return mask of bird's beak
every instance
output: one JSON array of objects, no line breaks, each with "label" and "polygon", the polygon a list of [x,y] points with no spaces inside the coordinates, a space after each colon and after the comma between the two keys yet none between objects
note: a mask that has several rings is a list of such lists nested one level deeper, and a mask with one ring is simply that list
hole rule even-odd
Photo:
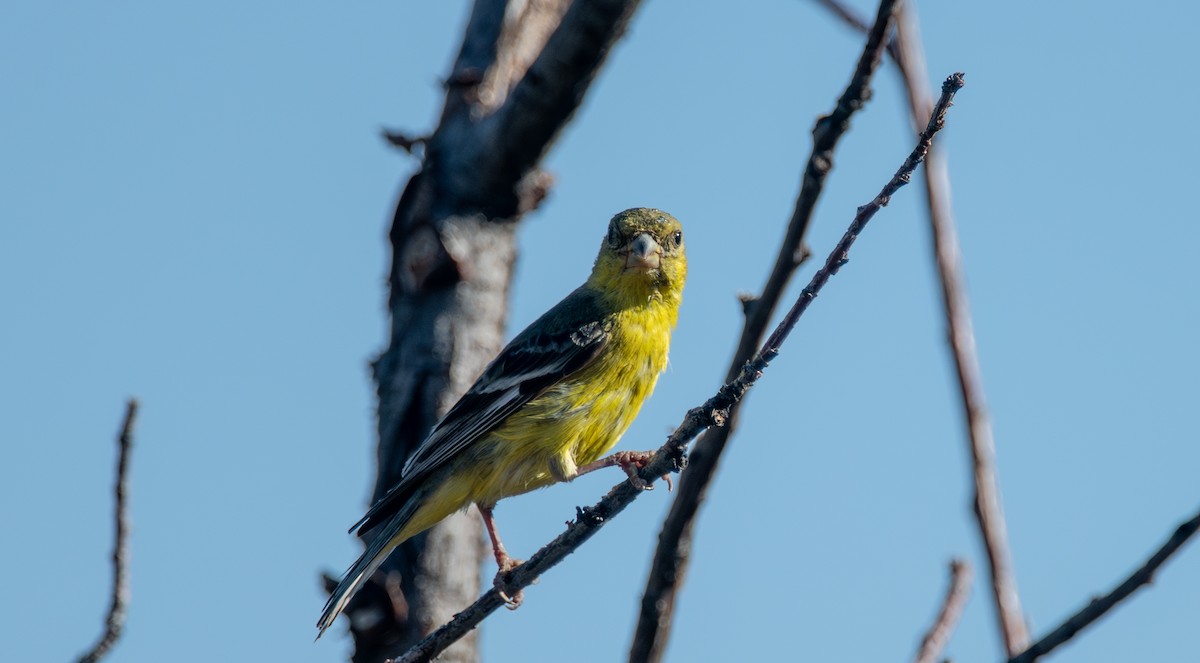
[{"label": "bird's beak", "polygon": [[660,268],[662,251],[661,246],[647,233],[642,233],[637,235],[626,247],[626,257],[625,270],[633,269],[644,271],[656,270]]}]

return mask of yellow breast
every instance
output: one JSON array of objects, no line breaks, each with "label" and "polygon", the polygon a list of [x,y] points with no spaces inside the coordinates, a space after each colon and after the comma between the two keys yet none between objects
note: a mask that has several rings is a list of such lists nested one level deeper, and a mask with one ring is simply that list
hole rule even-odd
[{"label": "yellow breast", "polygon": [[667,365],[670,333],[678,310],[656,299],[647,302],[645,306],[623,310],[615,314],[608,343],[596,360],[582,370],[552,387],[528,403],[478,445],[485,467],[474,474],[472,501],[487,503],[575,477],[578,466],[597,460],[612,448],[633,421]]}]

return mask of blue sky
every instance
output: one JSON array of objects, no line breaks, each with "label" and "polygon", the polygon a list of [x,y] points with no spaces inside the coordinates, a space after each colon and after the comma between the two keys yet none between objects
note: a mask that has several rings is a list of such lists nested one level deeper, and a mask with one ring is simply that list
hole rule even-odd
[{"label": "blue sky", "polygon": [[[456,49],[467,3],[8,3],[0,23],[0,248],[0,525],[8,598],[0,609],[0,659],[67,661],[96,637],[107,598],[113,440],[126,396],[143,401],[132,465],[132,600],[127,631],[113,660],[343,660],[349,644],[339,627],[313,645],[321,570],[341,571],[359,551],[345,530],[363,512],[372,474],[374,398],[366,363],[384,346],[386,229],[397,192],[416,164],[378,139],[381,127],[427,131],[440,108],[439,81]],[[927,3],[919,6],[932,78],[963,70],[968,78],[944,133],[1018,579],[1033,632],[1040,635],[1133,569],[1200,505],[1195,407],[1200,369],[1195,154],[1199,153],[1193,3]],[[917,186],[907,188],[879,215],[754,392],[703,513],[668,660],[903,660],[911,656],[944,588],[949,558],[969,556],[978,578],[962,624],[946,654],[959,661],[997,661],[1000,651],[969,506],[968,463]],[[691,272],[669,370],[621,448],[654,448],[687,409],[715,391],[740,326],[736,294],[760,288],[793,203],[814,117],[829,110],[848,78],[862,41],[808,1],[774,0],[755,4],[647,2],[546,165],[558,179],[548,201],[524,222],[509,325],[513,334],[584,279],[611,213],[635,205],[663,207],[686,224]],[[623,658],[667,495],[659,491],[645,497],[528,592],[524,607],[484,623],[485,661],[615,661]],[[1193,544],[1164,569],[1156,584],[1054,656],[1056,661],[1182,660],[1192,655],[1200,601],[1200,552]],[[887,69],[842,146],[809,241],[822,256],[911,148],[902,90]],[[619,478],[603,474],[502,503],[497,512],[513,554],[528,555]]]}]

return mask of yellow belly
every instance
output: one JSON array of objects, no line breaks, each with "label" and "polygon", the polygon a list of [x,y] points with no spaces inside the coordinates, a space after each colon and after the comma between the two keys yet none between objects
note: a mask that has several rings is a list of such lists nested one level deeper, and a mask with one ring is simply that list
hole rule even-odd
[{"label": "yellow belly", "polygon": [[666,365],[670,326],[675,320],[642,315],[633,320],[618,321],[608,346],[592,364],[533,399],[493,431],[462,452],[429,495],[396,539],[401,541],[424,530],[456,511],[475,503],[491,505],[501,499],[574,478],[578,467],[599,459],[611,449],[632,423]]}]

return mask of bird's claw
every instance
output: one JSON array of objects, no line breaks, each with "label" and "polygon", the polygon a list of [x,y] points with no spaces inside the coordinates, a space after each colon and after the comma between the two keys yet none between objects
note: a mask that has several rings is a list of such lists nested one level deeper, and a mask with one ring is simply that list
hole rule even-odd
[{"label": "bird's claw", "polygon": [[508,580],[508,575],[525,561],[506,557],[497,572],[493,584],[497,591],[499,596],[504,601],[506,609],[515,610],[523,603],[524,597],[523,588],[512,593]]},{"label": "bird's claw", "polygon": [[509,596],[505,591],[497,589],[500,597],[504,602],[506,608],[511,611],[518,609],[523,602],[524,596],[523,589],[518,591],[511,596]]},{"label": "bird's claw", "polygon": [[[653,490],[654,486],[643,480],[638,471],[646,466],[654,456],[654,452],[648,451],[625,451],[614,454],[615,463],[625,471],[629,481],[636,489],[646,491]],[[669,474],[660,477],[665,481],[669,492],[674,488]]]}]

